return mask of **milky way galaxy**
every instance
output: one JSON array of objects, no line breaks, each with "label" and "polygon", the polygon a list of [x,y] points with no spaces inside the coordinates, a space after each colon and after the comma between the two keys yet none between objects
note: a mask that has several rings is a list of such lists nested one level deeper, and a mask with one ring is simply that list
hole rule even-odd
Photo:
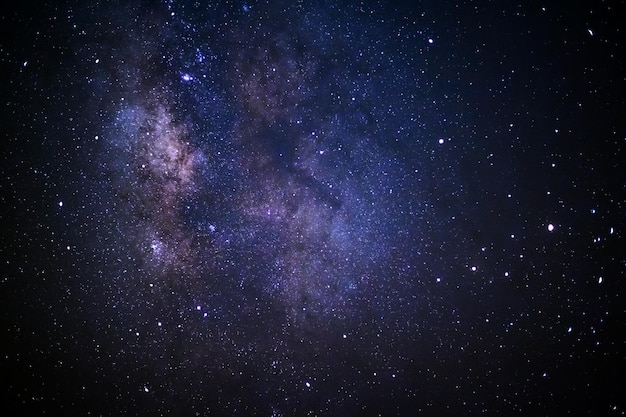
[{"label": "milky way galaxy", "polygon": [[623,52],[617,41],[623,5],[459,4],[453,7],[433,2],[215,2],[130,0],[107,2],[66,1],[2,11],[7,41],[2,41],[3,152],[1,277],[3,397],[17,414],[334,416],[379,415],[624,415],[624,364],[623,251],[619,250],[624,225],[623,150]]}]

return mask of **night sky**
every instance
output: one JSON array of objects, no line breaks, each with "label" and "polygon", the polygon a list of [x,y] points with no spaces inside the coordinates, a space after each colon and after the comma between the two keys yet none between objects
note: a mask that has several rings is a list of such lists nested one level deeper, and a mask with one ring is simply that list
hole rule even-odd
[{"label": "night sky", "polygon": [[24,1],[3,7],[0,16],[0,136],[0,374],[3,405],[12,415],[177,416],[535,415],[622,415],[626,414],[625,183],[626,67],[623,37],[626,8],[623,1],[512,2],[202,1]]}]

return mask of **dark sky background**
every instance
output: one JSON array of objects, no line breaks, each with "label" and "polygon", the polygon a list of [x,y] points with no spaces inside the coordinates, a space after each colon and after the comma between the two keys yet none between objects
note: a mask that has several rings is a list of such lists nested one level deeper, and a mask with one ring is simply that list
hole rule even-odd
[{"label": "dark sky background", "polygon": [[425,415],[625,415],[626,327],[624,232],[625,108],[624,2],[483,2],[218,1],[163,1],[20,1],[0,11],[1,130],[0,195],[0,371],[3,405],[13,415],[171,416],[246,415],[272,416]]}]

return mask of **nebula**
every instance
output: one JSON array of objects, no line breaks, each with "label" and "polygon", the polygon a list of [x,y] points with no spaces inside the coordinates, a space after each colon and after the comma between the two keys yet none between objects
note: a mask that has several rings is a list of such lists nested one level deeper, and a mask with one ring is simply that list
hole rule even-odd
[{"label": "nebula", "polygon": [[616,8],[607,4],[444,4],[440,2],[221,2],[128,0],[121,2],[42,2],[33,8],[18,4],[5,7],[2,22],[8,35],[2,46],[4,137],[0,261],[3,398],[17,415],[329,415],[544,415],[625,413],[624,382],[615,364],[623,363],[622,237],[623,167],[623,75]]}]

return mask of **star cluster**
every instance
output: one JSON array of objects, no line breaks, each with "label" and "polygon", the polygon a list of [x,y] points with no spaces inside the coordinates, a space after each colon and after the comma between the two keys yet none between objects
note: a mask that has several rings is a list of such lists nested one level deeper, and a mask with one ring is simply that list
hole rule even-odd
[{"label": "star cluster", "polygon": [[3,396],[22,415],[59,412],[92,415],[542,415],[563,414],[624,415],[624,251],[619,249],[624,225],[623,143],[623,51],[617,41],[623,5],[479,4],[317,2],[203,2],[167,1],[63,2],[1,12],[7,33],[21,33],[2,42],[3,154],[1,275]]}]

